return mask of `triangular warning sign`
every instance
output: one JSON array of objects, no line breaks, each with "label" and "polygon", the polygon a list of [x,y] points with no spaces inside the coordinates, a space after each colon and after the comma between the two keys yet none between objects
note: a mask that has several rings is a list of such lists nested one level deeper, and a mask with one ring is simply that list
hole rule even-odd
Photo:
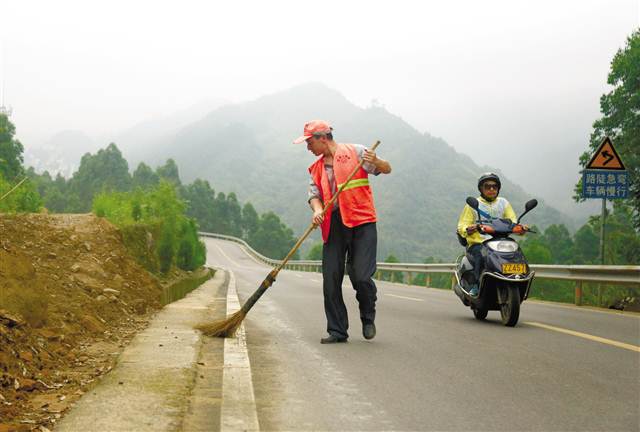
[{"label": "triangular warning sign", "polygon": [[616,151],[609,137],[605,137],[605,138],[596,151],[587,165],[585,169],[621,170],[625,170],[626,169],[620,157]]}]

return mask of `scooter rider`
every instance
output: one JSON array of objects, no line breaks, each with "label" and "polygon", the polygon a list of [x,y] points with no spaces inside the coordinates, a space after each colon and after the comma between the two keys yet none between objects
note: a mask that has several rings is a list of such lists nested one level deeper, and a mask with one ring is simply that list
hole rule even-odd
[{"label": "scooter rider", "polygon": [[[465,205],[459,218],[457,229],[458,234],[467,241],[467,256],[473,266],[473,281],[469,292],[473,297],[479,293],[478,284],[481,272],[485,265],[485,258],[483,254],[482,242],[488,238],[488,237],[479,232],[477,223],[478,215],[469,205]],[[489,172],[482,174],[478,180],[477,186],[480,193],[480,197],[478,197],[479,207],[478,211],[482,219],[505,218],[517,223],[517,217],[510,203],[504,197],[498,197],[501,186],[500,178],[497,174]]]}]

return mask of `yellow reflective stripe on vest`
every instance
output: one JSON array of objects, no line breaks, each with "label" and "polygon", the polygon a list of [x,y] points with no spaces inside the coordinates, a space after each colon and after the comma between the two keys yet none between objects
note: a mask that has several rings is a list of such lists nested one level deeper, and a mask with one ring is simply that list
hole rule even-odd
[{"label": "yellow reflective stripe on vest", "polygon": [[[369,179],[367,178],[362,178],[360,179],[350,180],[346,185],[343,190],[343,191],[359,187],[369,186]],[[338,184],[338,189],[343,186],[341,185],[343,184]]]}]

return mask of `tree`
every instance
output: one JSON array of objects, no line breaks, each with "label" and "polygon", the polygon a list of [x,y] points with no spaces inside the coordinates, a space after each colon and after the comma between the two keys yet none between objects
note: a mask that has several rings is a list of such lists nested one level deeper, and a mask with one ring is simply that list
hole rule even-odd
[{"label": "tree", "polygon": [[548,226],[543,235],[544,242],[551,254],[551,261],[555,264],[562,264],[569,263],[572,257],[573,249],[573,241],[569,232],[566,226],[562,224],[558,225],[554,225]]},{"label": "tree", "polygon": [[[278,216],[272,212],[267,212],[260,217],[258,230],[249,238],[249,242],[252,247],[262,254],[268,257],[278,259],[283,259],[293,246],[296,240],[293,236],[293,231],[281,222]],[[298,259],[299,255],[297,251],[291,259]]]},{"label": "tree", "polygon": [[599,255],[599,238],[593,227],[593,223],[599,223],[599,216],[594,219],[593,217],[591,222],[584,225],[574,234],[574,245],[573,264],[591,264],[595,262]]},{"label": "tree", "polygon": [[243,238],[247,239],[254,235],[257,230],[259,226],[259,217],[255,209],[251,203],[247,202],[242,209],[242,216],[241,214],[242,224]]},{"label": "tree", "polygon": [[168,159],[164,165],[157,168],[156,172],[158,176],[162,179],[166,180],[176,185],[180,185],[181,183],[179,175],[179,171],[176,162],[172,159]]},{"label": "tree", "polygon": [[159,182],[160,178],[149,166],[142,162],[140,162],[138,166],[134,172],[132,178],[132,184],[133,188],[139,187],[145,189],[150,188],[156,186]]},{"label": "tree", "polygon": [[640,262],[640,235],[637,234],[632,226],[630,206],[615,206],[611,215],[608,214],[606,228],[605,263],[615,265],[638,265]]},{"label": "tree", "polygon": [[[612,61],[607,83],[613,86],[613,90],[601,96],[600,103],[602,117],[594,122],[590,142],[589,150],[582,154],[580,158],[580,166],[585,167],[593,153],[601,143],[605,135],[610,137],[624,162],[629,174],[629,188],[630,198],[627,203],[621,202],[616,202],[616,206],[630,206],[633,224],[636,230],[640,230],[640,28],[631,34],[627,39],[625,47],[617,52]],[[579,191],[580,183],[576,188],[576,200],[580,201]]]},{"label": "tree", "polygon": [[197,179],[193,183],[181,189],[181,195],[186,202],[187,206],[186,214],[190,217],[196,219],[202,230],[208,232],[215,232],[214,212],[215,202],[215,192],[211,187],[208,181]]},{"label": "tree", "polygon": [[323,244],[322,242],[318,242],[314,244],[313,245],[307,255],[307,260],[322,260]]},{"label": "tree", "polygon": [[87,153],[82,157],[79,169],[73,176],[69,183],[69,192],[77,196],[79,200],[79,208],[67,208],[66,211],[86,212],[91,208],[93,197],[98,193],[112,191],[128,191],[131,187],[131,177],[128,170],[128,164],[115,144],[111,143],[106,149],[101,149],[94,155]]},{"label": "tree", "polygon": [[230,225],[227,213],[227,203],[226,196],[223,192],[219,192],[216,197],[213,206],[212,231],[217,233],[224,234],[228,234],[230,231]]},{"label": "tree", "polygon": [[23,160],[22,154],[24,150],[23,146],[18,140],[14,139],[15,131],[15,127],[9,120],[6,114],[0,113],[0,173],[7,182],[12,183],[16,181],[19,177],[23,175],[24,171],[22,164]]},{"label": "tree", "polygon": [[548,264],[552,263],[552,253],[542,240],[538,239],[524,243],[522,246],[523,254],[527,257],[527,261],[531,264]]},{"label": "tree", "polygon": [[226,210],[226,216],[228,220],[229,224],[229,230],[228,234],[233,236],[240,237],[242,236],[242,218],[241,214],[242,212],[241,207],[234,192],[232,192],[227,195]]}]

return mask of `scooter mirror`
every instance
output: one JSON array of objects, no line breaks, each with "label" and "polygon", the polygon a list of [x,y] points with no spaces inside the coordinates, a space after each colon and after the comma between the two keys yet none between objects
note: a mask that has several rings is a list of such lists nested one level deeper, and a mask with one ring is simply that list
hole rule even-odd
[{"label": "scooter mirror", "polygon": [[469,206],[475,210],[477,210],[479,206],[479,204],[478,200],[474,197],[467,197],[466,202]]},{"label": "scooter mirror", "polygon": [[532,199],[525,203],[525,210],[520,216],[517,220],[517,223],[519,223],[523,216],[538,205],[538,201],[536,199]]}]

